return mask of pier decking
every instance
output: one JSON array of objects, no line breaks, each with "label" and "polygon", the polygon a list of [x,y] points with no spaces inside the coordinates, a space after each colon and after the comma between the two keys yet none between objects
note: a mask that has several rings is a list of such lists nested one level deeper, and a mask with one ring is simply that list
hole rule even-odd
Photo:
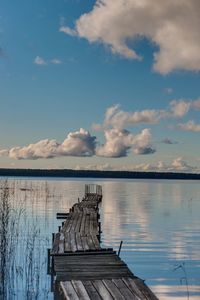
[{"label": "pier decking", "polygon": [[135,276],[112,248],[101,248],[100,243],[100,233],[99,210],[98,206],[102,199],[102,191],[101,186],[91,185],[86,185],[85,190],[85,196],[82,201],[78,201],[70,210],[69,214],[65,215],[66,219],[60,228],[58,233],[54,234],[52,248],[50,253],[51,257],[51,270],[55,278],[55,289],[54,291],[55,299],[66,300],[66,299],[73,300],[83,299],[84,300],[122,300],[126,299],[129,300],[133,299],[140,300],[156,300],[158,299],[145,284],[144,281]]}]

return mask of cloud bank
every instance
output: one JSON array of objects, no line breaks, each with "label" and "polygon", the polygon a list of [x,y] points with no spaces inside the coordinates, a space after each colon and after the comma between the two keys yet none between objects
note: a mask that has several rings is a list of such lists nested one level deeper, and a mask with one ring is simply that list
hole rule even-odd
[{"label": "cloud bank", "polygon": [[[135,127],[139,124],[157,124],[163,119],[179,119],[185,117],[191,109],[200,110],[200,100],[198,99],[193,101],[181,99],[182,100],[173,100],[166,109],[159,110],[149,109],[138,111],[127,112],[122,110],[118,104],[110,107],[106,110],[102,124],[97,124],[93,125],[93,128],[103,131],[105,140],[102,144],[98,141],[96,136],[92,136],[88,131],[82,128],[78,131],[72,132],[69,133],[63,142],[59,142],[55,140],[45,139],[36,142],[23,147],[14,147],[10,149],[0,149],[0,156],[6,156],[15,159],[27,159],[31,160],[40,159],[45,159],[65,156],[86,157],[94,156],[116,158],[125,157],[132,153],[136,155],[149,155],[156,152],[153,142],[152,133],[150,128],[143,128],[140,132],[134,133],[129,130],[125,129],[125,127]],[[200,132],[200,124],[197,124],[192,120],[185,123],[180,123],[172,128],[175,128],[186,131]],[[161,143],[170,144],[174,144],[178,143],[168,138],[164,138]]]},{"label": "cloud bank", "polygon": [[170,163],[166,163],[162,161],[159,161],[155,163],[143,163],[134,165],[118,166],[112,166],[109,164],[104,164],[100,165],[100,164],[95,165],[89,164],[91,165],[82,166],[78,165],[74,168],[78,170],[84,169],[87,170],[98,170],[105,171],[103,170],[130,171],[142,171],[147,172],[145,171],[154,172],[199,172],[200,168],[195,166],[190,165],[183,157],[177,157]]},{"label": "cloud bank", "polygon": [[183,157],[177,157],[170,163],[166,163],[162,161],[158,161],[157,163],[150,164],[150,163],[135,165],[137,166],[132,166],[132,170],[139,171],[148,171],[167,172],[199,172],[199,168],[195,166],[190,165]]},{"label": "cloud bank", "polygon": [[133,148],[135,154],[151,154],[155,152],[150,143],[151,139],[151,133],[149,129],[144,129],[141,133],[134,135],[127,130],[110,129],[104,131],[106,142],[102,145],[97,145],[97,140],[96,136],[91,136],[89,132],[82,128],[78,131],[69,133],[64,141],[60,143],[55,140],[44,139],[32,144],[22,147],[14,147],[10,149],[4,149],[0,150],[0,156],[7,156],[11,158],[20,160],[25,159],[33,160],[40,159],[45,159],[66,156],[85,157],[98,156],[111,157],[113,158],[124,157],[128,155],[128,151]]},{"label": "cloud bank", "polygon": [[180,69],[194,71],[200,71],[200,32],[196,29],[200,27],[200,2],[196,0],[184,0],[178,1],[170,0],[166,1],[162,0],[97,0],[91,11],[82,15],[76,21],[74,30],[62,24],[60,31],[73,36],[78,36],[82,38],[86,38],[90,43],[98,42],[108,46],[114,54],[117,54],[129,59],[142,60],[141,55],[130,45],[129,40],[137,41],[142,38],[146,38],[159,48],[154,53],[154,61],[153,66],[154,70],[162,74],[167,74],[174,70]]}]

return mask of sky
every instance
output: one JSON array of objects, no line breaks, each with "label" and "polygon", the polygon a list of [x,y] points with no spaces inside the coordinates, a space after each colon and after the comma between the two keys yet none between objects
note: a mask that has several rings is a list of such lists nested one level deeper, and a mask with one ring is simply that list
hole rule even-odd
[{"label": "sky", "polygon": [[99,0],[95,1],[65,0],[22,0],[18,1],[0,0],[0,168],[58,168],[118,170],[200,172],[200,94],[199,90],[200,82],[200,2],[195,0],[125,0]]}]

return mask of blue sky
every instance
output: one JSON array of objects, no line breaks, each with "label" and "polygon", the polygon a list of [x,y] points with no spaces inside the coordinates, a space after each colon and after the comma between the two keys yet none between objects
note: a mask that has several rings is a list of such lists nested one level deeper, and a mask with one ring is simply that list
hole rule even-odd
[{"label": "blue sky", "polygon": [[[200,18],[200,6],[193,0],[189,4],[184,0],[181,8],[171,0],[166,4],[161,0],[143,1],[143,7],[138,7],[139,0],[127,0],[126,7],[123,0],[83,1],[62,0],[10,1],[0,0],[0,154],[0,167],[57,168],[82,168],[184,171],[199,172],[199,140],[200,128],[199,115],[200,105],[199,96],[200,64],[198,52],[200,48],[200,36],[196,29]],[[114,110],[114,117],[108,117],[110,107]],[[120,104],[118,108],[114,108],[116,104]]]}]

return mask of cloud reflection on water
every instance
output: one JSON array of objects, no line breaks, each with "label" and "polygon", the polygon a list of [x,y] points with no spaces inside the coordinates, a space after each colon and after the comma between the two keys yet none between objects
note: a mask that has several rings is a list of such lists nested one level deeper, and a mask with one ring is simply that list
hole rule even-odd
[{"label": "cloud reflection on water", "polygon": [[[200,225],[199,216],[200,203],[197,199],[199,198],[198,182],[170,181],[139,180],[121,181],[103,181],[104,196],[102,206],[103,236],[103,242],[107,245],[112,245],[117,250],[119,246],[120,240],[124,240],[122,251],[122,257],[129,265],[136,275],[146,279],[160,299],[185,299],[186,296],[184,287],[180,285],[180,278],[173,272],[173,268],[176,263],[185,262],[191,286],[189,287],[191,292],[190,299],[195,300],[200,297],[200,282],[199,275],[200,271],[199,264],[200,256],[199,252],[200,242],[200,236],[199,231]],[[159,278],[164,278],[162,286],[158,284]],[[173,292],[168,296],[169,292]],[[191,198],[196,200],[191,201]]]}]

